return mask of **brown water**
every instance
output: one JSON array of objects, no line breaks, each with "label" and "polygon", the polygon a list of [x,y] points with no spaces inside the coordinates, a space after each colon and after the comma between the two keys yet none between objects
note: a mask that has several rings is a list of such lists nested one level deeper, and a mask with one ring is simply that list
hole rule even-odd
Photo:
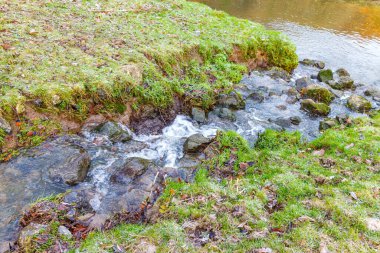
[{"label": "brown water", "polygon": [[269,28],[281,31],[287,34],[297,46],[297,51],[300,58],[313,58],[325,61],[330,68],[336,68],[343,67],[350,71],[353,77],[358,81],[368,84],[375,84],[380,86],[380,6],[370,5],[361,5],[343,1],[313,0],[195,0],[204,3],[214,8],[225,11],[235,16],[252,20],[263,24]]}]

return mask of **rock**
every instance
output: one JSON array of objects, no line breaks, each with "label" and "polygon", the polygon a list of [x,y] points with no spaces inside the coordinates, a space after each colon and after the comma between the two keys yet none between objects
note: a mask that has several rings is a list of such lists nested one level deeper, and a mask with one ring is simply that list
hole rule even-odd
[{"label": "rock", "polygon": [[348,124],[349,120],[349,115],[347,114],[340,114],[336,116],[336,119],[339,124]]},{"label": "rock", "polygon": [[320,131],[326,130],[333,127],[338,125],[338,121],[334,119],[330,118],[327,118],[320,121],[319,128]]},{"label": "rock", "polygon": [[10,125],[4,118],[0,117],[0,129],[2,129],[6,134],[10,134],[12,131],[12,129]]},{"label": "rock", "polygon": [[149,160],[141,158],[134,157],[132,158],[128,158],[122,166],[122,167],[117,169],[110,177],[110,181],[114,183],[123,183],[127,184],[133,179],[143,174],[147,169],[152,162]]},{"label": "rock", "polygon": [[221,108],[216,111],[218,116],[223,119],[226,119],[231,121],[235,121],[236,119],[236,114],[235,116],[234,112],[227,108]]},{"label": "rock", "polygon": [[372,107],[371,103],[368,100],[361,96],[357,95],[354,95],[350,96],[347,102],[347,107],[354,111],[361,112],[361,113],[368,112]]},{"label": "rock", "polygon": [[321,61],[308,59],[305,59],[299,62],[304,65],[316,67],[320,69],[326,68],[325,67],[325,63]]},{"label": "rock", "polygon": [[329,106],[323,103],[317,103],[315,102],[311,99],[305,99],[301,101],[301,109],[310,113],[313,115],[327,116],[330,112],[330,110],[331,110]]},{"label": "rock", "polygon": [[279,126],[281,126],[283,128],[290,128],[292,124],[291,120],[290,119],[290,118],[279,117],[275,119],[269,119],[269,122],[272,122]]},{"label": "rock", "polygon": [[298,125],[302,122],[301,118],[297,116],[294,116],[289,118],[292,124],[294,125]]},{"label": "rock", "polygon": [[281,68],[276,67],[272,67],[266,74],[275,79],[281,79],[286,80],[286,81],[290,79],[290,76],[288,72]]},{"label": "rock", "polygon": [[368,218],[366,219],[367,227],[368,229],[374,231],[380,231],[380,219],[378,218]]},{"label": "rock", "polygon": [[206,147],[206,146],[212,142],[212,138],[208,138],[203,136],[203,135],[198,133],[198,134],[191,135],[185,142],[184,145],[184,152],[187,153],[196,153],[200,151]]},{"label": "rock", "polygon": [[333,81],[329,81],[328,84],[328,85],[334,89],[341,90],[345,90],[352,89],[356,86],[354,86],[354,81],[348,76],[342,76],[339,80],[338,82]]},{"label": "rock", "polygon": [[72,235],[68,228],[65,228],[67,227],[61,225],[61,226],[58,227],[58,233],[61,237],[62,236],[67,239],[71,239],[72,237]]},{"label": "rock", "polygon": [[294,104],[299,100],[297,96],[288,96],[286,99],[286,103],[290,104]]},{"label": "rock", "polygon": [[298,94],[298,93],[297,89],[292,87],[293,88],[289,88],[286,94],[289,96],[297,96]]},{"label": "rock", "polygon": [[380,97],[380,88],[376,87],[369,87],[369,88],[365,90],[364,94],[365,96],[369,96],[374,98],[375,97]]},{"label": "rock", "polygon": [[320,82],[324,82],[326,83],[331,80],[333,80],[333,73],[331,69],[326,69],[328,70],[323,70],[319,71],[318,75],[318,79]]},{"label": "rock", "polygon": [[310,85],[308,86],[302,90],[302,93],[305,97],[310,98],[317,102],[321,102],[326,104],[330,104],[334,98],[334,95],[327,89],[321,86],[315,85]]},{"label": "rock", "polygon": [[85,150],[81,149],[80,150],[76,149],[68,149],[60,152],[60,156],[63,152],[64,154],[65,160],[55,166],[50,168],[49,171],[50,179],[51,177],[54,181],[63,182],[68,185],[75,185],[83,181],[87,176],[88,171],[90,166],[90,156]]},{"label": "rock", "polygon": [[17,242],[21,249],[22,248],[28,248],[28,247],[31,243],[32,239],[39,234],[39,233],[48,228],[48,226],[46,225],[32,223],[25,227],[21,230],[21,231]]},{"label": "rock", "polygon": [[313,84],[313,83],[310,78],[306,77],[302,77],[302,78],[297,79],[295,83],[296,87],[296,89],[299,93],[303,88],[306,88],[308,86]]},{"label": "rock", "polygon": [[311,79],[316,80],[318,79],[318,75],[316,74],[312,74],[310,77]]},{"label": "rock", "polygon": [[161,131],[165,126],[165,122],[158,117],[152,119],[150,118],[138,123],[139,124],[131,124],[134,125],[133,128],[137,134],[143,134],[148,135],[153,134],[151,135],[159,134]]},{"label": "rock", "polygon": [[62,101],[60,97],[60,96],[55,94],[54,96],[53,94],[51,101],[54,106],[55,106],[61,103]]},{"label": "rock", "polygon": [[194,107],[193,109],[192,107],[192,118],[199,123],[204,123],[206,120],[206,115],[205,111],[199,108]]},{"label": "rock", "polygon": [[343,68],[340,68],[334,72],[340,77],[344,77],[343,76],[349,77],[350,76],[349,72],[345,69]]},{"label": "rock", "polygon": [[254,92],[249,95],[248,95],[247,99],[253,100],[253,101],[257,103],[261,103],[263,102],[265,98],[263,93],[259,91],[255,92]]},{"label": "rock", "polygon": [[40,99],[37,99],[33,101],[33,104],[38,107],[40,108],[44,106],[44,102]]},{"label": "rock", "polygon": [[108,137],[110,141],[114,142],[126,142],[132,139],[132,137],[131,133],[127,130],[123,129],[122,126],[115,122],[105,122],[95,128],[95,131],[102,135],[104,135]]},{"label": "rock", "polygon": [[228,94],[223,94],[219,96],[218,100],[218,104],[228,108],[236,110],[245,108],[245,102],[240,94],[239,94],[235,92],[232,92]]}]

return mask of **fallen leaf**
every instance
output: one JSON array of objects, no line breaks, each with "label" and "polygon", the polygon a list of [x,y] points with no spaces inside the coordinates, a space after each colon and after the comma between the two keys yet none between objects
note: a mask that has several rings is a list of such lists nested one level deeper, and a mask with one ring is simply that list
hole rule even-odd
[{"label": "fallen leaf", "polygon": [[323,156],[325,154],[325,150],[323,149],[319,150],[316,150],[312,152],[312,155],[315,156]]}]

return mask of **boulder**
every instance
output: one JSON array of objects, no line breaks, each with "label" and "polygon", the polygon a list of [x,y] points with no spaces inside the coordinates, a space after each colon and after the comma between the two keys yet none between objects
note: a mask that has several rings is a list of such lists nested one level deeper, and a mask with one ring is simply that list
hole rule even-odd
[{"label": "boulder", "polygon": [[204,137],[203,135],[198,133],[198,134],[191,135],[185,142],[184,145],[184,152],[187,153],[196,153],[204,149],[207,145],[211,143],[213,139],[211,138]]},{"label": "boulder", "polygon": [[306,77],[302,77],[302,78],[297,79],[295,83],[297,91],[300,92],[302,89],[307,87],[308,86],[313,84],[312,80],[310,78]]},{"label": "boulder", "polygon": [[317,77],[320,82],[324,82],[326,83],[331,80],[333,80],[333,73],[331,69],[326,69],[328,70],[323,70],[319,71],[318,76],[319,77]]},{"label": "boulder", "polygon": [[194,107],[193,109],[192,107],[192,118],[199,123],[203,123],[206,122],[206,115],[205,111],[199,108]]},{"label": "boulder", "polygon": [[335,71],[335,72],[339,77],[343,77],[344,76],[348,77],[350,76],[349,72],[345,69],[344,68],[340,68]]},{"label": "boulder", "polygon": [[11,126],[10,125],[4,118],[0,117],[0,129],[4,131],[6,134],[10,134],[12,130]]},{"label": "boulder", "polygon": [[224,107],[225,107],[236,110],[245,108],[245,102],[240,94],[239,94],[235,92],[232,92],[228,94],[223,94],[218,97],[218,104]]},{"label": "boulder", "polygon": [[302,90],[302,93],[305,97],[310,98],[317,102],[321,102],[326,104],[330,104],[334,98],[334,95],[327,89],[321,86],[317,85],[310,85],[308,86]]},{"label": "boulder", "polygon": [[338,125],[338,121],[335,119],[330,118],[326,118],[321,121],[320,120],[319,129],[321,131],[326,130],[333,127]]},{"label": "boulder", "polygon": [[372,105],[368,100],[361,96],[357,95],[354,95],[350,96],[347,102],[347,107],[354,111],[363,113],[369,111],[370,109],[371,111]]},{"label": "boulder", "polygon": [[279,126],[283,128],[288,128],[292,126],[292,122],[291,122],[290,118],[279,117],[275,119],[269,119],[269,122],[272,122]]},{"label": "boulder", "polygon": [[126,142],[132,139],[132,135],[130,131],[123,129],[123,127],[119,124],[115,122],[106,122],[102,124],[101,124],[95,128],[95,131],[100,134],[108,137],[110,141],[115,142],[113,143],[120,142]]},{"label": "boulder", "polygon": [[316,67],[320,69],[324,69],[325,67],[325,63],[321,61],[308,59],[305,59],[299,62],[304,65]]},{"label": "boulder", "polygon": [[290,80],[290,76],[288,72],[281,68],[277,67],[272,67],[266,74],[272,78],[277,79],[282,79],[287,81]]},{"label": "boulder", "polygon": [[330,113],[330,109],[331,110],[329,106],[323,103],[318,103],[314,101],[311,99],[305,99],[301,101],[301,109],[308,112],[313,115],[327,116]]},{"label": "boulder", "polygon": [[334,89],[341,90],[346,90],[355,88],[354,83],[354,81],[348,76],[342,76],[337,82],[332,80],[328,82],[328,85]]}]

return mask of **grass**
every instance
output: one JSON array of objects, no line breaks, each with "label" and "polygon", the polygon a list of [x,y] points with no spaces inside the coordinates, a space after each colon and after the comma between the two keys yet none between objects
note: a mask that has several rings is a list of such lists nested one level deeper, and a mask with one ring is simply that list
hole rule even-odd
[{"label": "grass", "polygon": [[4,3],[0,12],[0,108],[4,115],[22,114],[27,106],[38,99],[41,110],[49,112],[68,112],[83,119],[89,112],[91,105],[102,105],[105,110],[123,111],[125,103],[133,101],[135,109],[142,104],[152,104],[160,108],[171,106],[173,95],[185,95],[192,104],[208,107],[213,104],[215,93],[231,90],[234,83],[238,83],[252,61],[262,53],[269,66],[277,66],[290,71],[296,67],[297,61],[294,45],[285,37],[278,32],[266,30],[262,25],[232,17],[223,12],[213,10],[203,5],[180,0],[133,0],[129,1],[115,0],[98,2],[93,0],[64,2],[11,0]]},{"label": "grass", "polygon": [[380,162],[380,114],[372,119],[357,119],[352,127],[339,127],[325,131],[320,137],[309,143],[303,142],[298,133],[279,132],[268,130],[261,135],[255,147],[251,149],[243,138],[232,132],[219,133],[214,144],[215,156],[203,163],[193,183],[175,182],[169,183],[154,208],[159,209],[159,217],[150,224],[124,224],[106,232],[94,232],[82,243],[81,252],[110,252],[116,246],[129,252],[146,251],[153,248],[159,252],[244,252],[261,248],[270,248],[276,252],[319,252],[326,249],[332,252],[378,252],[380,248],[380,233],[367,229],[366,218],[379,218],[380,204],[379,198]]}]

